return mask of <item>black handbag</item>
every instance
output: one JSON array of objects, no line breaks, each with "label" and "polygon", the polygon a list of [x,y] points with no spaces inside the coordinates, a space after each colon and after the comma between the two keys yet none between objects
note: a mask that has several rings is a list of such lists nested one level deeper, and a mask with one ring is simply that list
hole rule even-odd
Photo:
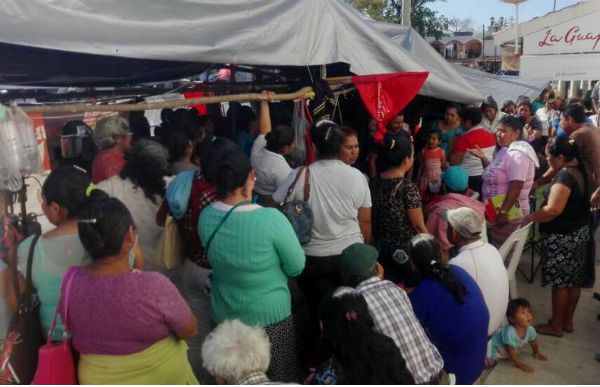
[{"label": "black handbag", "polygon": [[[34,250],[36,244],[40,236],[36,235],[32,241],[28,254],[25,291],[20,298],[18,309],[13,316],[6,334],[2,351],[0,355],[0,384],[30,384],[36,371],[38,358],[38,350],[44,343],[44,336],[40,316],[40,303],[32,282],[32,269]],[[15,259],[11,265],[15,297],[19,297],[21,293],[19,282],[19,276]]]},{"label": "black handbag", "polygon": [[[282,203],[279,209],[286,216],[295,232],[301,245],[309,243],[311,239],[311,232],[313,224],[313,216],[312,211],[308,204],[308,201],[310,193],[310,172],[309,168],[304,166],[299,169],[295,178],[289,188],[284,203]],[[305,176],[303,196],[303,200],[290,200],[295,186],[304,170],[306,170]]]}]

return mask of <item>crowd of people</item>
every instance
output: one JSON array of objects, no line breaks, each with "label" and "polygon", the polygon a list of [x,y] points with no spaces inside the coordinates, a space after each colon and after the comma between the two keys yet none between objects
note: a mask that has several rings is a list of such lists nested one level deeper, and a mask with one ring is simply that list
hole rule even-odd
[{"label": "crowd of people", "polygon": [[[508,357],[522,371],[534,370],[518,353],[528,343],[536,359],[546,361],[536,341],[536,334],[560,336],[575,329],[573,322],[581,288],[593,284],[593,209],[600,201],[600,129],[589,124],[580,101],[566,102],[549,90],[533,102],[525,97],[505,102],[501,110],[491,96],[478,107],[448,104],[441,120],[421,129],[427,141],[423,149],[416,150],[411,130],[400,115],[392,119],[382,143],[359,144],[359,132],[323,118],[309,128],[317,160],[305,166],[292,163],[297,138],[289,124],[271,125],[270,93],[264,92],[256,114],[249,106],[237,106],[233,120],[241,129],[232,135],[214,130],[218,119],[199,115],[193,110],[164,111],[163,122],[152,138],[135,138],[126,120],[111,116],[98,121],[94,136],[100,150],[89,173],[76,167],[55,168],[42,185],[42,210],[53,228],[40,237],[25,238],[14,252],[22,285],[26,276],[29,252],[33,252],[32,279],[41,304],[40,317],[47,333],[68,277],[70,285],[68,328],[78,355],[78,376],[80,384],[194,384],[199,383],[240,384],[297,383],[318,384],[474,384],[485,369]],[[509,280],[499,248],[516,229],[532,222],[539,224],[543,249],[542,284],[552,288],[552,313],[547,323],[532,326],[532,309],[526,299],[509,299]],[[184,243],[182,283],[173,284],[159,246],[167,218],[171,216]],[[12,291],[15,278],[6,275],[4,292],[9,306],[15,309],[19,295]],[[190,356],[187,342],[200,339],[201,357]],[[530,196],[543,191],[543,205],[531,207]],[[60,319],[52,339],[61,340],[64,327]],[[364,171],[354,167],[361,156],[366,159]],[[205,307],[193,304],[199,294]],[[292,211],[279,211],[288,203]]]}]

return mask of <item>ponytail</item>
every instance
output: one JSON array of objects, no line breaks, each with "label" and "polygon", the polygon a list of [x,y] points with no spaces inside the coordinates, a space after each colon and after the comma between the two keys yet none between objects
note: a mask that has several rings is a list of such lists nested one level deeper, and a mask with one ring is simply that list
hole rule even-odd
[{"label": "ponytail", "polygon": [[412,238],[409,244],[408,251],[410,258],[419,271],[422,279],[429,279],[441,283],[447,290],[453,294],[457,301],[461,304],[465,304],[465,296],[467,293],[467,289],[463,283],[451,272],[448,266],[441,263],[442,259],[441,250],[437,241],[431,234],[418,234]]},{"label": "ponytail", "polygon": [[102,191],[96,189],[92,191],[90,199],[92,202],[81,212],[81,217],[78,221],[78,230],[80,239],[84,247],[94,261],[100,260],[106,257],[117,255],[121,250],[126,234],[134,224],[132,217],[128,209],[122,202],[115,198],[111,198]]},{"label": "ponytail", "polygon": [[345,384],[414,384],[414,379],[406,367],[406,363],[394,341],[389,337],[374,331],[374,326],[365,298],[351,288],[340,288],[335,294],[325,299],[321,305],[321,320],[323,324],[323,339],[343,367],[344,380]]}]

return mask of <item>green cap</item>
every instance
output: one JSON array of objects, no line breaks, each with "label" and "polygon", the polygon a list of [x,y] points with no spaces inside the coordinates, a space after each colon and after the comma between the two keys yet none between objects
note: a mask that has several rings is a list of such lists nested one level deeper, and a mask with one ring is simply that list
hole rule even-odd
[{"label": "green cap", "polygon": [[345,277],[357,276],[362,275],[367,276],[373,274],[379,253],[374,247],[363,243],[356,243],[343,250],[340,259],[340,266],[341,274]]}]

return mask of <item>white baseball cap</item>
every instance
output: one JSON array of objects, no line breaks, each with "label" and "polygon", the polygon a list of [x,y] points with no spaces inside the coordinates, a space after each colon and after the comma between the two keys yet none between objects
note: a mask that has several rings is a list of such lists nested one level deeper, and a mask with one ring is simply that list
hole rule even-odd
[{"label": "white baseball cap", "polygon": [[441,218],[449,223],[449,225],[461,235],[467,238],[476,238],[480,236],[483,226],[483,219],[472,208],[465,207],[452,210],[444,209],[441,214]]}]

